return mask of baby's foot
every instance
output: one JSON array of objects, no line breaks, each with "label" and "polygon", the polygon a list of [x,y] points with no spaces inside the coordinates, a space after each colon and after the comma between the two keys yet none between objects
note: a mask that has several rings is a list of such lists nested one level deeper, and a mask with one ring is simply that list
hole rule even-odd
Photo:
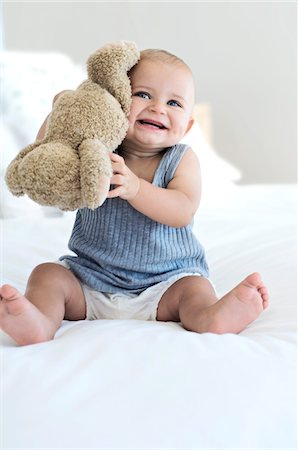
[{"label": "baby's foot", "polygon": [[17,344],[22,345],[32,344],[46,341],[51,338],[46,330],[50,329],[49,319],[41,313],[37,307],[30,302],[27,298],[22,295],[14,288],[8,285],[3,285],[0,289],[0,328],[16,341]]},{"label": "baby's foot", "polygon": [[253,273],[245,278],[242,282],[233,289],[214,305],[214,318],[213,327],[215,328],[213,332],[221,334],[224,333],[238,333],[244,329],[259,316],[262,311],[268,306],[269,296],[266,288],[262,281],[259,273]]}]

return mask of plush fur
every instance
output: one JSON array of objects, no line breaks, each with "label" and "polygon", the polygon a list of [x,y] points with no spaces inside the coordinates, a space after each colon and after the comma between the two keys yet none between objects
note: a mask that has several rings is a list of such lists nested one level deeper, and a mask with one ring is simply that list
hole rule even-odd
[{"label": "plush fur", "polygon": [[125,137],[128,127],[128,117],[131,99],[131,89],[128,72],[139,60],[139,51],[134,43],[121,41],[117,43],[108,44],[91,55],[87,61],[88,77],[75,91],[67,91],[58,98],[49,117],[45,137],[23,149],[9,165],[5,177],[9,190],[16,196],[27,194],[31,199],[42,205],[54,206],[64,210],[73,210],[84,207],[95,209],[103,203],[108,193],[112,172],[109,153],[116,149]]}]

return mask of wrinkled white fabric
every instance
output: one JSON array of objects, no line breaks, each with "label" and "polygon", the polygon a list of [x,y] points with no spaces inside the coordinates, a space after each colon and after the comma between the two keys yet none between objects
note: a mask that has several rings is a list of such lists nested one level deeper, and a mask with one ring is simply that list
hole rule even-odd
[{"label": "wrinkled white fabric", "polygon": [[[206,249],[212,277],[220,296],[252,271],[260,271],[270,292],[270,306],[258,319],[239,335],[196,334],[183,329],[180,324],[129,320],[107,320],[64,322],[52,342],[19,348],[2,332],[2,443],[4,448],[151,449],[195,449],[206,448],[227,449],[296,448],[296,265],[295,186],[237,186],[224,203],[215,208],[200,208],[196,217],[195,229]],[[34,266],[42,262],[55,260],[65,251],[73,219],[72,213],[58,218],[11,219],[3,221],[3,281],[14,284],[23,291],[27,277]]]}]

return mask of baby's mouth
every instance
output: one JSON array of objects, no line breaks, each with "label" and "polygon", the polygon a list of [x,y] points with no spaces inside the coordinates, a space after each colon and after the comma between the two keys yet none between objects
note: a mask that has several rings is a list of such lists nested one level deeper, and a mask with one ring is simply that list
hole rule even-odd
[{"label": "baby's mouth", "polygon": [[145,119],[143,120],[138,120],[137,122],[142,125],[146,125],[154,127],[160,129],[168,129],[162,123],[155,121]]}]

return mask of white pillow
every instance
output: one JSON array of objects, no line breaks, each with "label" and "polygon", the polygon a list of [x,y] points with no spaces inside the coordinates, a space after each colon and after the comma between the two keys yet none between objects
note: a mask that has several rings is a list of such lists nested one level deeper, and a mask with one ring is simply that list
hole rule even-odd
[{"label": "white pillow", "polygon": [[0,125],[0,140],[1,154],[0,177],[1,200],[0,205],[0,218],[10,218],[22,216],[35,216],[40,217],[43,215],[43,211],[41,207],[26,196],[18,197],[13,196],[9,191],[4,180],[5,171],[8,165],[13,158],[14,155],[18,153],[19,149],[17,141],[14,135],[2,122]]},{"label": "white pillow", "polygon": [[63,54],[55,53],[0,52],[0,82],[3,89],[1,108],[5,123],[9,125],[17,137],[26,145],[32,142],[35,138],[41,124],[51,110],[54,95],[64,89],[75,89],[86,77],[85,71],[79,66],[73,63],[70,58]]},{"label": "white pillow", "polygon": [[7,166],[23,147],[35,141],[37,133],[42,123],[51,110],[54,95],[65,89],[75,89],[87,76],[83,68],[75,64],[66,55],[54,53],[0,52],[0,83],[2,88],[1,105],[1,145],[0,176],[1,194],[0,217],[4,218],[28,215],[34,216],[63,214],[54,208],[43,207],[32,201],[26,196],[16,197],[9,193],[4,181],[4,176]]},{"label": "white pillow", "polygon": [[241,180],[241,172],[228,162],[217,154],[207,141],[198,123],[196,121],[189,132],[184,137],[181,142],[189,145],[196,153],[199,159],[201,168],[202,184],[202,201],[207,202],[221,201],[221,198],[234,187],[236,181]]}]

